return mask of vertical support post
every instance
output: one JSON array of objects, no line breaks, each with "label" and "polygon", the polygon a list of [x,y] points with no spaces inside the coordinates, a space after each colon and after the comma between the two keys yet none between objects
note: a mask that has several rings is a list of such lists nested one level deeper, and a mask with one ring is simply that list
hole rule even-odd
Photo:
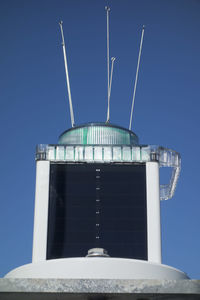
[{"label": "vertical support post", "polygon": [[147,198],[147,227],[148,249],[148,261],[154,262],[157,263],[161,263],[161,233],[160,210],[160,201],[159,188],[160,190],[159,181],[159,166],[158,162],[147,162],[146,165],[146,176]]},{"label": "vertical support post", "polygon": [[37,161],[36,166],[36,180],[35,201],[34,222],[33,243],[33,247],[32,262],[37,262],[46,260],[47,240],[48,215],[49,190],[49,181],[50,165],[50,161]]}]

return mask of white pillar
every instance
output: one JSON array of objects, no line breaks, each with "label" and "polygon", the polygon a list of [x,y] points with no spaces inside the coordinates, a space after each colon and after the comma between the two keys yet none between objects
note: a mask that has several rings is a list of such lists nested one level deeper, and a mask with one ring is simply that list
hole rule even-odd
[{"label": "white pillar", "polygon": [[161,233],[160,210],[160,197],[159,193],[160,189],[159,184],[159,166],[158,162],[147,162],[146,165],[146,176],[147,198],[147,225],[148,247],[148,261],[159,263],[161,263]]},{"label": "white pillar", "polygon": [[47,238],[48,215],[49,192],[49,181],[50,161],[37,161],[36,166],[36,179],[35,202],[34,222],[33,243],[33,247],[32,262],[42,261],[46,260]]}]

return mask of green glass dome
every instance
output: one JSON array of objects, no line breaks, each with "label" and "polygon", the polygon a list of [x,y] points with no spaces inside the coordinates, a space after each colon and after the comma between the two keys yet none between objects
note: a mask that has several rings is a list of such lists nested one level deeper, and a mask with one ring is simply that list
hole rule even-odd
[{"label": "green glass dome", "polygon": [[78,126],[65,131],[60,135],[58,143],[60,144],[77,145],[137,145],[139,141],[137,135],[131,131],[122,127],[110,124],[100,123],[90,123]]}]

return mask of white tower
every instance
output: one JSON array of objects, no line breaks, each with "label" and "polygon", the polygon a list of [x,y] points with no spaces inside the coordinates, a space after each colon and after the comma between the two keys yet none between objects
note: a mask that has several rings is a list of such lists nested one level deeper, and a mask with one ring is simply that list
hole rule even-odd
[{"label": "white tower", "polygon": [[[140,145],[137,136],[131,131],[118,126],[102,123],[91,123],[81,126],[76,126],[64,132],[60,137],[58,145],[38,145],[36,155],[36,165],[37,163],[33,248],[33,254],[32,263],[18,268],[7,274],[6,278],[31,278],[110,279],[187,279],[187,274],[168,266],[162,265],[161,254],[160,200],[167,200],[173,196],[180,170],[180,156],[177,152],[158,146]],[[159,167],[171,167],[173,172],[169,183],[161,186],[159,182]]]}]

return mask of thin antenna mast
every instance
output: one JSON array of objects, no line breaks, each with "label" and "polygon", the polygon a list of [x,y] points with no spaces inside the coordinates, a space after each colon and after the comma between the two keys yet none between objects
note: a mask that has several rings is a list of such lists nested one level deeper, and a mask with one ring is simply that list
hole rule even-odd
[{"label": "thin antenna mast", "polygon": [[108,103],[108,108],[107,115],[107,119],[106,123],[109,123],[110,119],[110,100],[111,92],[112,82],[113,72],[114,66],[114,62],[116,58],[114,57],[112,57],[111,60],[111,72],[109,84],[109,88]]},{"label": "thin antenna mast", "polygon": [[107,90],[108,104],[107,117],[107,121],[105,122],[109,122],[109,98],[110,82],[110,77],[109,70],[110,72],[110,68],[109,64],[110,66],[109,50],[109,13],[110,9],[107,5],[105,8],[107,16],[107,82],[108,88],[107,86],[108,92]]},{"label": "thin antenna mast", "polygon": [[133,97],[131,110],[130,121],[129,126],[129,130],[131,130],[132,124],[132,120],[134,105],[136,90],[137,85],[138,75],[139,70],[140,62],[141,55],[143,42],[144,32],[145,26],[143,25],[141,37],[140,46],[138,58],[137,67],[135,81],[134,88]]},{"label": "thin antenna mast", "polygon": [[66,75],[67,86],[69,101],[70,110],[71,124],[73,128],[75,126],[74,117],[72,102],[70,86],[69,77],[68,67],[67,63],[67,59],[65,45],[63,29],[62,25],[63,23],[61,20],[59,23],[61,31],[62,39],[62,44],[63,50],[64,60]]}]

